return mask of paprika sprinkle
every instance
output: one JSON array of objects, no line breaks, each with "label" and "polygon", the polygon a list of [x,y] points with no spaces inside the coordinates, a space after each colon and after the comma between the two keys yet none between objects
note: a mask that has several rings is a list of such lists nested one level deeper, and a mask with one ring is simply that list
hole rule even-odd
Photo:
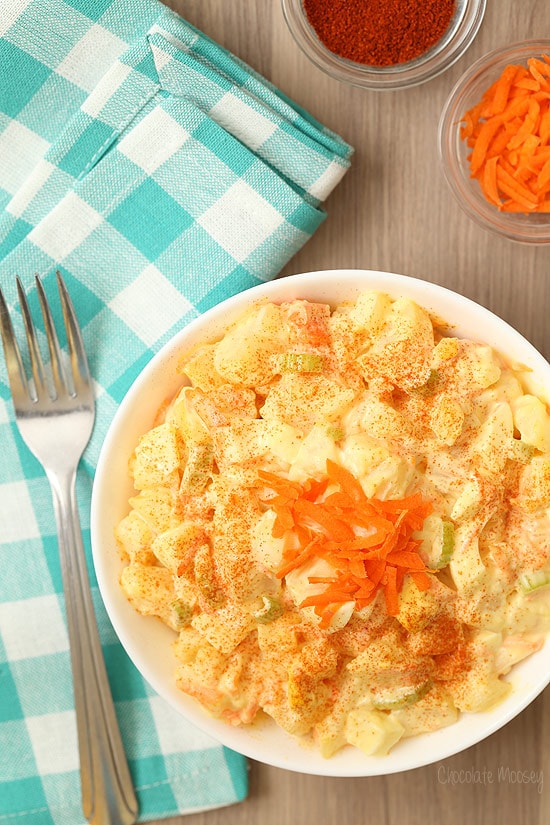
[{"label": "paprika sprinkle", "polygon": [[390,66],[411,61],[426,52],[442,38],[449,26],[455,10],[456,0],[303,0],[303,7],[310,24],[323,44],[333,53],[355,62],[379,67]]}]

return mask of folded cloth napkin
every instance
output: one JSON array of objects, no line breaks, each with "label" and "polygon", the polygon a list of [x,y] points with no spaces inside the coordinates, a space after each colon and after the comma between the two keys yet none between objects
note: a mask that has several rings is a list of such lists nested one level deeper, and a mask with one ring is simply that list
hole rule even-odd
[{"label": "folded cloth napkin", "polygon": [[[97,422],[78,477],[78,496],[86,543],[91,485],[98,453],[114,411],[139,370],[183,324],[227,296],[275,276],[326,217],[321,204],[349,166],[351,147],[295,105],[256,72],[156,1],[152,0],[5,0],[0,15],[0,282],[9,302],[15,303],[14,275],[31,285],[33,272],[40,273],[51,296],[55,269],[62,271],[79,315],[97,393]],[[24,445],[15,426],[4,362],[0,363],[0,825],[79,825],[82,821],[69,655],[50,490],[41,469]],[[139,801],[141,821],[237,802],[247,794],[246,761],[187,724],[146,685],[125,655],[106,617],[91,570],[95,604],[114,700]]]}]

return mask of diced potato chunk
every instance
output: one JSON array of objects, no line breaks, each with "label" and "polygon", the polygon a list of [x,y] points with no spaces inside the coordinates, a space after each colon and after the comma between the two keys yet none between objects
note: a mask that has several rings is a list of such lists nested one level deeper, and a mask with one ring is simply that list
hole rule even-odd
[{"label": "diced potato chunk", "polygon": [[206,424],[199,415],[194,405],[194,400],[198,397],[199,391],[193,387],[185,386],[180,391],[167,411],[166,422],[174,426],[182,439],[187,443],[200,443],[212,440]]},{"label": "diced potato chunk", "polygon": [[310,429],[315,423],[335,421],[353,401],[355,396],[354,391],[339,384],[322,374],[300,374],[289,372],[282,375],[280,380],[271,390],[260,412],[263,418],[269,421],[280,421],[305,431]]},{"label": "diced potato chunk", "polygon": [[326,425],[313,425],[307,436],[303,439],[292,464],[289,474],[289,479],[296,481],[303,482],[308,478],[315,477],[322,477],[326,471],[326,460],[338,461],[338,450],[334,441],[328,434]]},{"label": "diced potato chunk", "polygon": [[458,718],[458,711],[454,703],[453,698],[449,691],[441,685],[435,685],[423,698],[407,707],[393,712],[393,716],[404,728],[403,736],[408,737],[436,730],[454,724]]},{"label": "diced potato chunk", "polygon": [[458,339],[450,337],[442,337],[434,348],[432,353],[431,364],[432,369],[436,370],[454,358],[459,352],[460,348],[460,344]]},{"label": "diced potato chunk", "polygon": [[272,531],[276,516],[274,510],[266,510],[251,528],[251,541],[252,553],[259,563],[274,572],[282,565],[283,557],[284,542],[282,538],[277,538],[272,535]]},{"label": "diced potato chunk", "polygon": [[123,568],[121,575],[121,585],[128,599],[137,611],[145,615],[154,615],[160,618],[173,629],[177,629],[177,624],[172,607],[176,597],[172,576],[166,568],[146,566],[135,563]]},{"label": "diced potato chunk", "polygon": [[387,315],[391,307],[391,300],[387,294],[377,291],[372,290],[363,292],[359,295],[357,300],[350,311],[350,315],[358,328],[366,331],[368,335],[373,336],[378,335],[384,324]]},{"label": "diced potato chunk", "polygon": [[448,445],[454,444],[462,432],[465,417],[464,412],[459,402],[448,394],[441,394],[435,402],[430,415],[430,424],[438,440],[442,443]]},{"label": "diced potato chunk", "polygon": [[135,456],[132,469],[133,473],[134,486],[138,489],[144,489],[153,487],[157,485],[165,485],[174,479],[174,472],[178,469],[180,462],[180,457],[177,444],[175,428],[169,424],[165,423],[150,430],[141,437],[135,451]]},{"label": "diced potato chunk", "polygon": [[317,703],[325,699],[324,680],[334,675],[336,670],[338,657],[335,651],[326,639],[320,638],[305,644],[293,661],[289,670],[288,689],[288,695],[290,707],[295,709],[302,708],[311,708],[312,704]]},{"label": "diced potato chunk", "polygon": [[364,431],[374,437],[382,439],[402,436],[410,433],[411,429],[409,423],[405,417],[400,411],[395,409],[392,405],[376,398],[369,398],[361,405],[361,425]]},{"label": "diced potato chunk", "polygon": [[522,441],[533,446],[542,452],[550,452],[550,416],[544,403],[538,398],[529,394],[518,397],[513,403],[512,407],[515,427],[520,431]]},{"label": "diced potato chunk", "polygon": [[231,653],[246,637],[255,626],[255,622],[250,611],[246,612],[237,605],[229,603],[211,613],[202,613],[192,619],[192,626],[217,650],[225,655]]},{"label": "diced potato chunk", "polygon": [[117,525],[115,531],[115,537],[122,555],[127,557],[131,562],[135,561],[144,564],[153,564],[155,560],[155,556],[151,549],[151,544],[154,536],[147,522],[135,510],[131,510]]},{"label": "diced potato chunk", "polygon": [[444,593],[444,588],[439,583],[435,576],[430,576],[431,587],[424,591],[420,591],[410,576],[406,576],[399,597],[399,610],[396,617],[400,624],[410,632],[417,632],[421,630],[439,614],[447,602],[447,597]]},{"label": "diced potato chunk", "polygon": [[452,374],[451,379],[453,387],[457,387],[465,395],[473,394],[494,385],[499,379],[501,375],[501,369],[495,353],[490,346],[475,343],[468,341],[460,341],[461,350],[459,356],[453,361],[451,366]]},{"label": "diced potato chunk", "polygon": [[446,686],[452,695],[456,706],[460,711],[477,712],[489,709],[504,699],[511,692],[512,685],[499,677],[495,660],[496,652],[502,644],[501,634],[485,632],[468,645],[469,650],[468,657],[469,666],[465,668],[453,679],[446,682]]},{"label": "diced potato chunk", "polygon": [[524,509],[529,512],[534,512],[542,508],[546,508],[550,506],[550,458],[543,456],[535,456],[523,469],[521,474],[519,487],[518,504]]},{"label": "diced potato chunk", "polygon": [[403,726],[392,714],[388,714],[365,707],[357,707],[348,714],[345,729],[345,737],[348,743],[360,748],[365,754],[382,756],[387,754],[403,735],[405,730]]},{"label": "diced potato chunk", "polygon": [[385,316],[384,326],[365,355],[359,359],[367,380],[373,374],[383,374],[396,386],[407,391],[424,384],[429,374],[431,357],[434,346],[434,335],[432,322],[426,312],[410,299],[401,298],[394,301]]},{"label": "diced potato chunk", "polygon": [[179,521],[177,514],[177,497],[174,489],[160,486],[151,489],[145,489],[129,500],[130,505],[147,523],[154,533],[160,532],[176,526]]},{"label": "diced potato chunk", "polygon": [[474,440],[471,449],[477,463],[493,474],[501,473],[508,459],[509,447],[514,431],[512,412],[510,406],[507,402],[500,402],[495,404],[486,419],[482,423],[478,434]]},{"label": "diced potato chunk", "polygon": [[214,365],[218,373],[228,382],[249,387],[261,386],[268,383],[276,374],[278,368],[276,356],[288,349],[289,333],[280,307],[270,304],[265,304],[251,310],[237,325],[233,326],[216,345],[214,357]]},{"label": "diced potato chunk", "polygon": [[381,441],[371,436],[370,434],[361,432],[348,435],[345,439],[342,445],[341,450],[340,460],[343,465],[358,478],[362,478],[379,465],[390,456],[390,451]]},{"label": "diced potato chunk", "polygon": [[466,524],[455,531],[455,549],[449,563],[449,568],[454,583],[461,596],[470,594],[479,587],[486,576],[486,568],[482,561],[479,549],[479,539],[470,526]]},{"label": "diced potato chunk", "polygon": [[264,455],[268,449],[266,442],[267,423],[260,419],[234,419],[229,426],[216,427],[213,434],[214,444],[214,454],[219,467],[223,469],[229,465],[243,463],[250,459]]},{"label": "diced potato chunk", "polygon": [[215,344],[207,344],[198,348],[190,357],[186,358],[182,366],[182,371],[189,379],[194,386],[199,388],[204,391],[208,391],[220,386],[225,382],[222,376],[215,370],[214,359],[216,348]]},{"label": "diced potato chunk", "polygon": [[182,575],[192,565],[194,554],[198,547],[205,542],[205,534],[203,529],[191,522],[186,521],[157,535],[152,544],[152,550],[157,559],[176,576]]}]

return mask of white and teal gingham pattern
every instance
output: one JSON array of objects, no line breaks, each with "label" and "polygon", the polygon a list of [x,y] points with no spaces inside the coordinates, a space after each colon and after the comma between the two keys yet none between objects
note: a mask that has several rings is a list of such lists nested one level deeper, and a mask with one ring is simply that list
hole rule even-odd
[{"label": "white and teal gingham pattern", "polygon": [[[154,0],[3,0],[0,11],[0,283],[13,310],[19,335],[22,331],[15,299],[15,274],[29,287],[38,272],[58,314],[53,283],[56,268],[65,276],[82,326],[97,394],[97,423],[78,476],[78,495],[87,549],[89,544],[88,512],[93,475],[99,449],[118,403],[141,368],[172,334],[200,312],[232,294],[275,276],[325,218],[322,203],[348,168],[352,149],[248,66]],[[81,825],[75,726],[64,608],[50,492],[42,471],[21,440],[15,424],[4,364],[0,358],[0,825]],[[246,761],[181,720],[145,683],[128,660],[107,619],[91,569],[95,605],[116,708],[138,796],[141,821],[237,802],[247,794]]]}]

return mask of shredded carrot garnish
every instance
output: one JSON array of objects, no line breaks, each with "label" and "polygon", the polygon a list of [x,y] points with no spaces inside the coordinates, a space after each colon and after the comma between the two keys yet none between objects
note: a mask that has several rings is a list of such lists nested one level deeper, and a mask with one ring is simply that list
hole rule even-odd
[{"label": "shredded carrot garnish", "polygon": [[480,101],[468,110],[462,118],[461,137],[471,149],[469,157],[470,175],[477,180],[486,199],[502,211],[531,213],[547,211],[550,192],[550,173],[547,166],[550,138],[550,57],[543,54],[541,59],[535,57],[528,59],[527,66],[508,64],[499,77],[485,92]]},{"label": "shredded carrot garnish", "polygon": [[322,592],[308,597],[301,602],[300,607],[313,607],[320,619],[320,627],[327,628],[336,612],[344,603],[353,602],[356,609],[364,608],[373,601],[379,591],[383,591],[387,615],[397,615],[399,608],[399,596],[405,576],[409,573],[419,590],[428,589],[431,581],[426,567],[418,552],[421,542],[412,538],[414,532],[421,529],[425,518],[433,511],[432,504],[418,492],[401,499],[383,500],[367,497],[358,479],[341,465],[327,459],[325,478],[320,481],[310,478],[302,485],[268,472],[258,471],[258,486],[262,489],[261,501],[276,513],[272,536],[284,538],[284,561],[276,575],[281,579],[314,558],[324,558],[334,570],[334,576],[309,576],[309,583],[327,585]]}]

